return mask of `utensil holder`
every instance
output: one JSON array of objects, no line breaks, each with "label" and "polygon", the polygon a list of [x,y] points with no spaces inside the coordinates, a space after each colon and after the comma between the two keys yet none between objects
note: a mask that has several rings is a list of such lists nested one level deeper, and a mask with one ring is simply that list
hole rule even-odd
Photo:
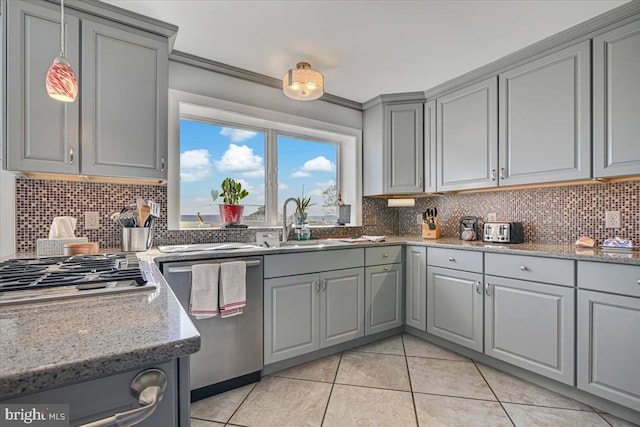
[{"label": "utensil holder", "polygon": [[428,226],[431,224],[423,222],[422,227],[422,235],[423,239],[439,239],[441,234],[438,217],[433,218],[433,224],[434,222],[436,228],[432,229]]},{"label": "utensil holder", "polygon": [[123,252],[135,252],[148,250],[151,246],[153,238],[151,227],[122,227],[122,240],[121,244]]}]

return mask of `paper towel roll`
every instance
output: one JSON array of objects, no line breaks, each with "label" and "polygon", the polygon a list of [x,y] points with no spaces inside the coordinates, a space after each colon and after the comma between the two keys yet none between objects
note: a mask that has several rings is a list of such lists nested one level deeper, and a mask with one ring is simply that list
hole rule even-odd
[{"label": "paper towel roll", "polygon": [[76,234],[74,234],[77,221],[76,218],[68,216],[64,216],[60,217],[54,217],[50,230],[49,235],[49,239],[60,238],[74,238]]}]

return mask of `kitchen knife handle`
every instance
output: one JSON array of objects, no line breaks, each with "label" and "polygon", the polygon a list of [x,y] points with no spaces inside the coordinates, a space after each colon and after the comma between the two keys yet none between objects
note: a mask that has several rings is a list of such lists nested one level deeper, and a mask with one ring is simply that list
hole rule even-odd
[{"label": "kitchen knife handle", "polygon": [[493,169],[492,168],[490,177],[492,181],[496,181],[496,171],[497,170]]}]

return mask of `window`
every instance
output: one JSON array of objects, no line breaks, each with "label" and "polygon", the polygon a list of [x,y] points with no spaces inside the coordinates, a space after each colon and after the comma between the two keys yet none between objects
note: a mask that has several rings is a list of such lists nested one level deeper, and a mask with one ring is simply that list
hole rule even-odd
[{"label": "window", "polygon": [[[241,182],[250,195],[240,201],[245,206],[242,223],[250,226],[261,227],[282,226],[282,203],[289,197],[311,197],[311,205],[307,210],[307,220],[311,226],[335,225],[337,220],[336,203],[337,195],[341,194],[345,203],[352,205],[350,225],[359,225],[361,221],[361,164],[360,131],[345,127],[177,91],[170,91],[170,164],[180,167],[169,167],[168,198],[168,226],[170,230],[182,229],[215,228],[220,226],[218,205],[222,199],[212,200],[211,191],[219,188],[223,179],[229,177]],[[292,214],[295,208],[290,205],[288,214]]]}]

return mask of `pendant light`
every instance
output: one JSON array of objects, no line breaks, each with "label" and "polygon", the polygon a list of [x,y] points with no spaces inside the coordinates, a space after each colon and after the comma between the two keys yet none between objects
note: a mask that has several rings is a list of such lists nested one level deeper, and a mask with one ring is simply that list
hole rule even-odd
[{"label": "pendant light", "polygon": [[283,91],[285,95],[292,99],[305,101],[319,99],[324,93],[324,76],[319,72],[312,69],[309,63],[305,62],[300,62],[296,65],[296,69],[291,69],[283,76]]},{"label": "pendant light", "polygon": [[46,76],[46,87],[48,95],[53,99],[64,102],[75,102],[78,90],[78,83],[74,72],[69,61],[64,57],[64,0],[61,0],[61,48],[60,55],[54,59],[53,63],[49,69]]}]

